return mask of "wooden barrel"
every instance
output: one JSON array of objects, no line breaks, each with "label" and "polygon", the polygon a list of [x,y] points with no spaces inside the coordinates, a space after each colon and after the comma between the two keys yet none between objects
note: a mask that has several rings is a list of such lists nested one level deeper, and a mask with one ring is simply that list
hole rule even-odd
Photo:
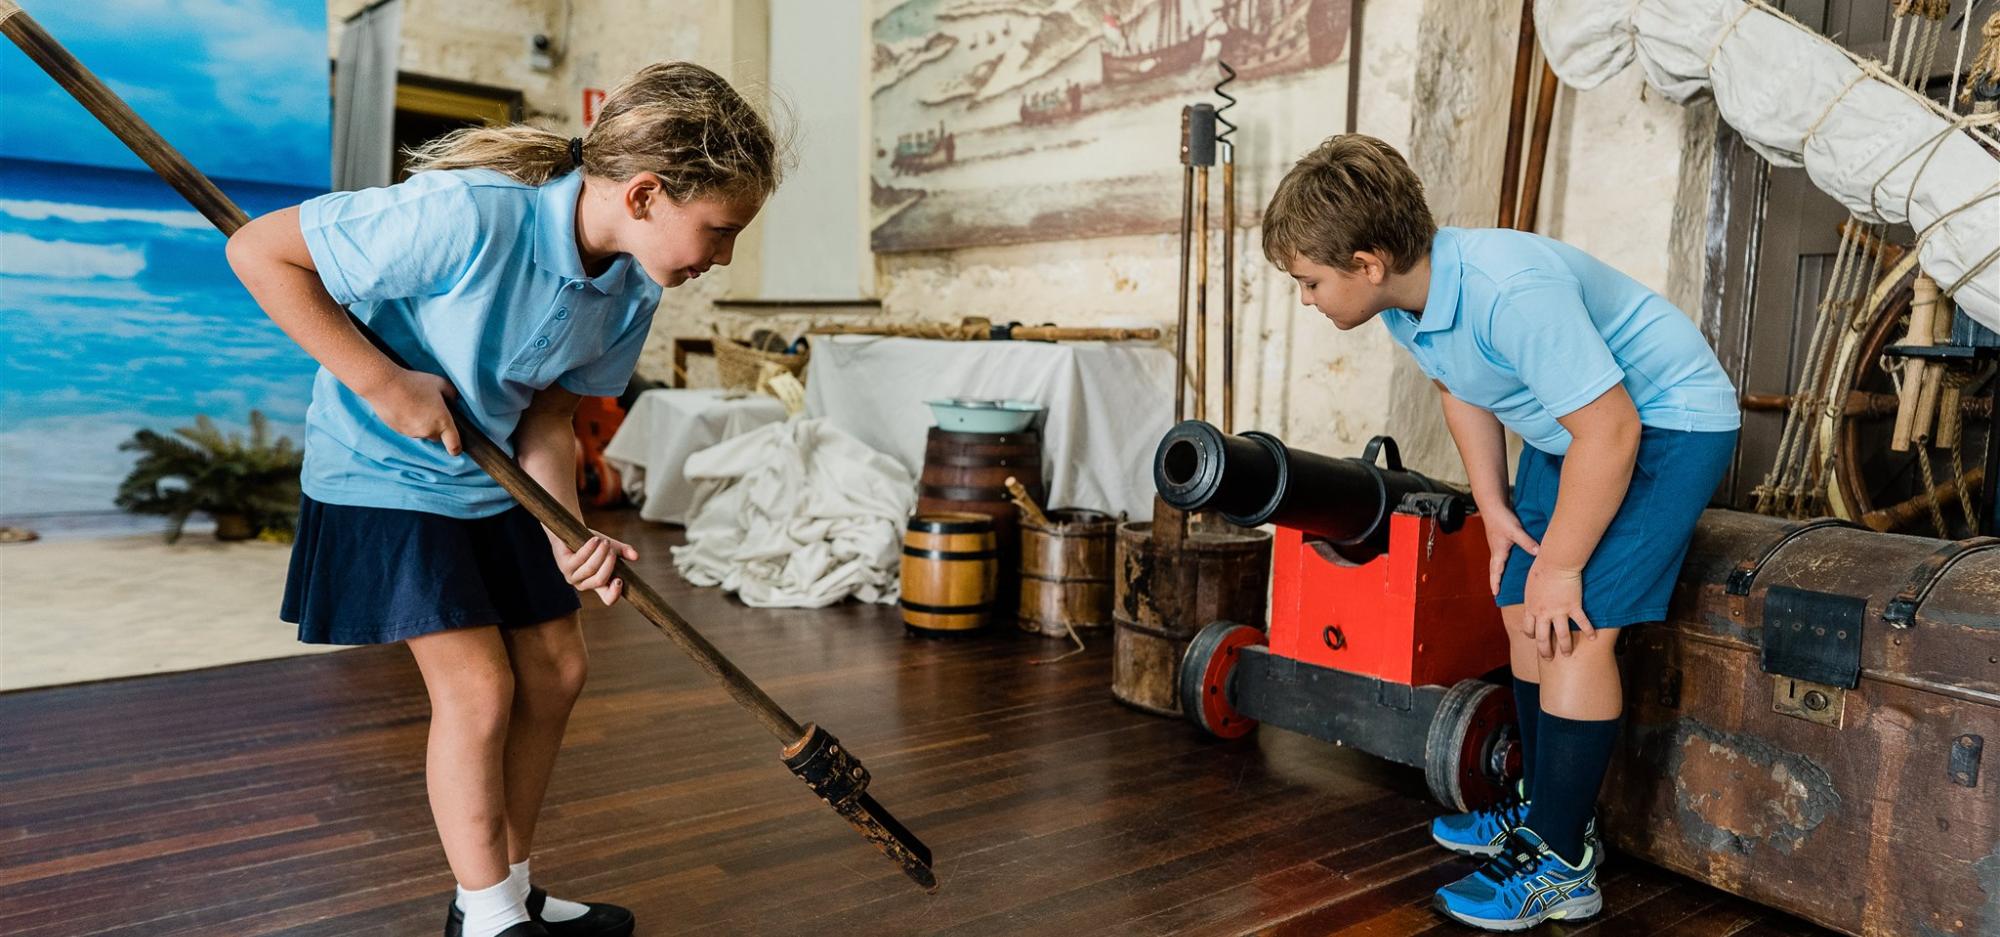
[{"label": "wooden barrel", "polygon": [[940,634],[967,632],[982,628],[993,614],[999,568],[992,520],[983,514],[948,513],[921,513],[911,518],[905,535],[901,565],[901,609],[906,626],[923,633]]},{"label": "wooden barrel", "polygon": [[1262,628],[1265,624],[1273,537],[1269,532],[1222,523],[1193,523],[1178,550],[1167,548],[1153,539],[1151,522],[1131,522],[1118,527],[1112,686],[1113,697],[1135,708],[1163,715],[1180,715],[1177,691],[1180,664],[1188,643],[1201,628],[1214,621],[1227,620]]},{"label": "wooden barrel", "polygon": [[957,512],[983,514],[991,517],[1000,561],[999,597],[996,614],[1010,614],[1018,596],[1016,588],[1019,551],[1018,513],[1003,483],[1009,477],[1015,477],[1039,503],[1044,500],[1041,438],[1036,430],[1005,434],[948,432],[933,426],[927,438],[925,462],[919,480],[917,513]]},{"label": "wooden barrel", "polygon": [[1105,513],[1081,509],[1058,509],[1047,512],[1051,525],[1046,526],[1027,520],[1022,521],[1018,623],[1024,631],[1063,638],[1071,627],[1081,631],[1110,627],[1113,592],[1112,580],[1117,519]]}]

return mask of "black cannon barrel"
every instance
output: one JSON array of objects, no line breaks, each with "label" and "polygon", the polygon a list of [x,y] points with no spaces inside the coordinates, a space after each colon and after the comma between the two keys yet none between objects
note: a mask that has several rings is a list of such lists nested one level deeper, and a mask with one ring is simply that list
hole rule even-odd
[{"label": "black cannon barrel", "polygon": [[[1275,436],[1255,431],[1229,436],[1207,422],[1187,419],[1165,434],[1155,454],[1154,481],[1165,503],[1184,511],[1216,511],[1231,523],[1252,528],[1268,523],[1297,529],[1340,548],[1343,555],[1360,561],[1387,550],[1388,517],[1408,493],[1457,491],[1449,485],[1403,468],[1394,440],[1384,435],[1370,440],[1361,458],[1339,458],[1291,449]],[[1375,464],[1378,454],[1384,458],[1384,465]]]}]

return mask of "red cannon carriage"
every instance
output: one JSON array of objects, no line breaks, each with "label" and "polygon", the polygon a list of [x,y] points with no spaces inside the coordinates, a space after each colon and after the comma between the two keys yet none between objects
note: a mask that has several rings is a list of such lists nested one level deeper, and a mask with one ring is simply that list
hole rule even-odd
[{"label": "red cannon carriage", "polygon": [[1181,663],[1178,692],[1182,710],[1199,728],[1223,738],[1240,738],[1262,722],[1422,769],[1437,800],[1461,811],[1493,803],[1520,773],[1512,693],[1486,678],[1505,673],[1509,651],[1487,583],[1487,544],[1469,495],[1403,468],[1393,439],[1376,437],[1360,458],[1340,459],[1293,450],[1266,433],[1227,436],[1206,422],[1186,421],[1167,433],[1156,454],[1155,482],[1164,501],[1184,511],[1212,511],[1240,526],[1276,525],[1269,631],[1225,620],[1209,624],[1194,636]]}]

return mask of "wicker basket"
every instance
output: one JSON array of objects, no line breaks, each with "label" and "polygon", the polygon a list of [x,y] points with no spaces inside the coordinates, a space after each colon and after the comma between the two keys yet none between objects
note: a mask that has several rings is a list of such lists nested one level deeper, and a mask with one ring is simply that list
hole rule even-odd
[{"label": "wicker basket", "polygon": [[755,391],[762,377],[764,365],[768,363],[781,367],[803,381],[808,358],[807,353],[789,354],[761,351],[731,339],[716,336],[713,345],[721,384],[725,389]]}]

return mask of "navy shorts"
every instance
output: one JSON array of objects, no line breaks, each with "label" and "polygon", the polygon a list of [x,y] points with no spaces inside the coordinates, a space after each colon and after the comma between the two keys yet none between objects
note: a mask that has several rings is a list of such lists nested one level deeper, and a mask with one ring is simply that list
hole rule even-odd
[{"label": "navy shorts", "polygon": [[485,625],[514,626],[538,624],[579,610],[579,595],[561,574],[542,526],[520,505],[488,518],[464,519],[410,510],[326,504],[303,497],[280,618],[298,625],[301,643],[355,645],[391,643],[452,628]]},{"label": "navy shorts", "polygon": [[[1698,518],[1714,496],[1734,454],[1738,432],[1691,432],[1644,427],[1633,473],[1626,497],[1589,559],[1583,573],[1583,610],[1595,628],[1610,628],[1665,619],[1671,593],[1680,571]],[[1539,543],[1546,533],[1556,502],[1563,459],[1524,445],[1514,482],[1513,507],[1527,533]],[[1523,603],[1526,578],[1534,557],[1516,545],[1509,555],[1495,603],[1503,607]]]}]

